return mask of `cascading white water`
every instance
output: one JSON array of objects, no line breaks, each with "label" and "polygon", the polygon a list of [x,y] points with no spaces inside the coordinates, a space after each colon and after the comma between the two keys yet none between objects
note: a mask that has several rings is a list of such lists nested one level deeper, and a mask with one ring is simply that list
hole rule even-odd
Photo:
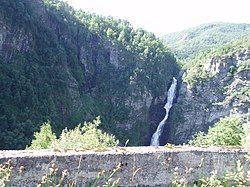
[{"label": "cascading white water", "polygon": [[161,134],[165,123],[168,118],[168,115],[170,110],[172,106],[175,95],[176,88],[177,84],[177,80],[173,77],[173,80],[171,86],[168,91],[167,99],[167,103],[165,104],[164,109],[166,110],[166,114],[164,118],[159,124],[157,128],[157,129],[153,135],[151,139],[151,141],[150,145],[153,146],[159,146],[159,138]]}]

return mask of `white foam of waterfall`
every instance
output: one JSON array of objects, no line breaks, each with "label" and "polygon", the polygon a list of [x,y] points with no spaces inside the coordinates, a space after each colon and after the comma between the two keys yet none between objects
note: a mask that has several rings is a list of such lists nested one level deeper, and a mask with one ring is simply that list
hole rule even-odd
[{"label": "white foam of waterfall", "polygon": [[157,129],[153,135],[151,139],[151,141],[150,145],[153,146],[159,146],[159,139],[166,121],[168,118],[169,112],[172,106],[175,95],[177,83],[177,81],[173,76],[173,80],[171,85],[168,91],[167,99],[167,103],[165,104],[164,109],[166,110],[166,114],[164,118],[159,124],[157,128]]}]

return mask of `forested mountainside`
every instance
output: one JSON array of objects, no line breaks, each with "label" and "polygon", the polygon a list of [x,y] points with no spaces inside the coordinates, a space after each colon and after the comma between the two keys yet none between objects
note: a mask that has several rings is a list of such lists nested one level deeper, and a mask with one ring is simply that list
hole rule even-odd
[{"label": "forested mountainside", "polygon": [[56,0],[1,0],[0,5],[0,130],[0,149],[21,149],[29,145],[33,136],[33,132],[38,130],[40,125],[49,119],[53,126],[53,130],[59,134],[64,127],[72,128],[79,123],[100,116],[102,121],[101,128],[107,132],[114,134],[122,143],[130,138],[130,145],[143,145],[149,141],[151,133],[150,125],[156,120],[152,115],[159,105],[164,101],[166,93],[173,76],[178,75],[178,69],[174,56],[164,44],[152,34],[140,29],[135,31],[128,22],[107,17],[102,17],[75,10],[64,3]]},{"label": "forested mountainside", "polygon": [[[178,100],[173,109],[173,113],[169,122],[166,133],[168,134],[165,141],[177,144],[182,143],[187,143],[195,133],[200,131],[207,132],[208,128],[212,126],[222,118],[237,115],[249,114],[250,104],[250,40],[249,36],[244,38],[219,47],[207,53],[200,54],[193,60],[185,62],[183,68],[184,73],[182,77],[183,82],[180,87]],[[222,124],[220,128],[227,128],[222,126],[228,123]]]},{"label": "forested mountainside", "polygon": [[163,37],[167,45],[169,45],[176,54],[179,59],[194,58],[198,53],[209,50],[213,48],[216,48],[223,44],[225,44],[237,39],[250,35],[250,24],[245,24],[223,23],[208,23],[210,24],[205,24],[192,28],[185,30],[179,32],[171,33]]},{"label": "forested mountainside", "polygon": [[141,29],[134,29],[129,22],[122,20],[116,20],[111,17],[104,17],[72,9],[69,5],[58,0],[1,0],[0,5],[0,142],[0,149],[23,149],[30,144],[34,132],[39,130],[41,124],[47,121],[51,121],[53,130],[58,136],[65,127],[71,129],[83,121],[90,121],[100,116],[102,122],[99,127],[106,132],[115,135],[122,145],[129,139],[129,145],[149,145],[150,139],[158,124],[164,117],[167,92],[174,76],[178,79],[176,96],[168,118],[166,126],[160,140],[161,146],[167,142],[176,144],[185,143],[197,132],[207,130],[222,118],[236,114],[247,114],[250,107],[250,49],[250,24],[227,24],[221,23],[207,24],[165,37],[166,41],[172,48],[180,60],[181,68],[177,64],[174,55],[166,45],[152,34]]}]

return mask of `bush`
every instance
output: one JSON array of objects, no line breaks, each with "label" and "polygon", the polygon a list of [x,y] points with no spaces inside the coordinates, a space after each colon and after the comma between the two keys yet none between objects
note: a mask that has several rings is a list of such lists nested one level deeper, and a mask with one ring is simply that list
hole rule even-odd
[{"label": "bush", "polygon": [[246,123],[243,125],[243,127],[244,133],[242,137],[242,144],[245,148],[246,147],[250,148],[250,122]]},{"label": "bush", "polygon": [[238,67],[237,72],[245,71],[246,70],[250,70],[250,59],[247,60],[242,62],[241,62]]},{"label": "bush", "polygon": [[99,148],[110,147],[118,145],[118,142],[113,135],[110,135],[106,133],[104,133],[99,129],[97,129],[101,122],[99,117],[98,117],[92,122],[84,123],[83,127],[81,127],[81,123],[73,129],[72,130],[68,130],[67,128],[63,130],[61,135],[60,138],[55,141],[52,146],[54,148],[72,149],[79,148],[87,149],[94,148]]},{"label": "bush", "polygon": [[41,128],[40,132],[35,132],[35,138],[32,142],[31,146],[27,149],[47,149],[51,148],[62,149],[74,149],[78,148],[82,149],[101,148],[110,147],[118,145],[118,140],[116,140],[114,136],[101,131],[98,127],[99,126],[101,122],[99,117],[92,121],[94,122],[90,122],[86,123],[86,121],[82,127],[81,124],[80,124],[73,129],[69,130],[67,128],[63,130],[58,140],[53,132],[52,133],[51,127],[49,122],[46,123],[41,126]]},{"label": "bush", "polygon": [[29,149],[46,149],[50,148],[51,144],[56,140],[56,136],[52,131],[50,122],[48,121],[41,126],[40,131],[41,132],[35,132],[34,135],[34,139],[33,139],[30,147],[27,148]]},{"label": "bush", "polygon": [[[248,187],[250,183],[250,172],[247,167],[245,169],[239,160],[235,163],[237,164],[236,167],[235,171],[227,172],[226,171],[225,175],[219,178],[217,174],[217,170],[212,172],[210,177],[200,179],[196,186],[207,187],[215,187],[213,186],[222,187],[236,186],[239,187]],[[247,172],[243,171],[246,170],[247,170]]]},{"label": "bush", "polygon": [[209,128],[208,133],[206,134],[202,132],[196,133],[193,139],[194,140],[189,141],[190,146],[191,145],[200,146],[206,145],[223,146],[241,145],[241,139],[243,135],[243,126],[242,128],[243,123],[242,119],[239,117],[226,117],[219,120],[221,121],[217,122],[214,126]]},{"label": "bush", "polygon": [[13,166],[12,168],[12,162],[13,161],[9,160],[5,163],[0,164],[0,186],[2,187],[6,187],[10,186],[10,183],[12,171]]}]

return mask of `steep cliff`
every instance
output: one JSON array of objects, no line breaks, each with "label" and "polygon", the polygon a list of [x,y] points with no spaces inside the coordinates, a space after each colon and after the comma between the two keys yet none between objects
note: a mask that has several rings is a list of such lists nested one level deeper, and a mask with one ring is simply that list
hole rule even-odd
[{"label": "steep cliff", "polygon": [[65,127],[71,128],[81,122],[101,116],[102,122],[102,129],[117,136],[121,143],[130,138],[131,145],[144,145],[150,137],[150,125],[154,120],[149,113],[150,108],[164,101],[169,84],[173,76],[179,72],[173,56],[167,47],[151,33],[141,30],[134,30],[128,22],[89,14],[80,11],[76,11],[63,2],[55,0],[18,0],[14,1],[2,0],[0,4],[0,86],[1,90],[0,97],[0,149],[21,149],[30,143],[34,132],[38,129],[40,124],[45,121],[51,120],[54,130],[59,133]]},{"label": "steep cliff", "polygon": [[212,54],[208,60],[202,59],[202,64],[198,65],[199,68],[192,66],[187,69],[183,76],[183,82],[180,86],[179,91],[179,95],[176,106],[177,110],[173,112],[173,116],[168,125],[168,136],[167,141],[169,142],[178,144],[187,142],[187,140],[191,139],[195,132],[200,132],[198,131],[206,132],[209,126],[211,126],[221,118],[227,116],[238,114],[244,114],[249,112],[250,104],[250,48],[249,41],[244,43],[241,50],[233,51],[236,45],[230,47],[230,54],[216,55]]}]

